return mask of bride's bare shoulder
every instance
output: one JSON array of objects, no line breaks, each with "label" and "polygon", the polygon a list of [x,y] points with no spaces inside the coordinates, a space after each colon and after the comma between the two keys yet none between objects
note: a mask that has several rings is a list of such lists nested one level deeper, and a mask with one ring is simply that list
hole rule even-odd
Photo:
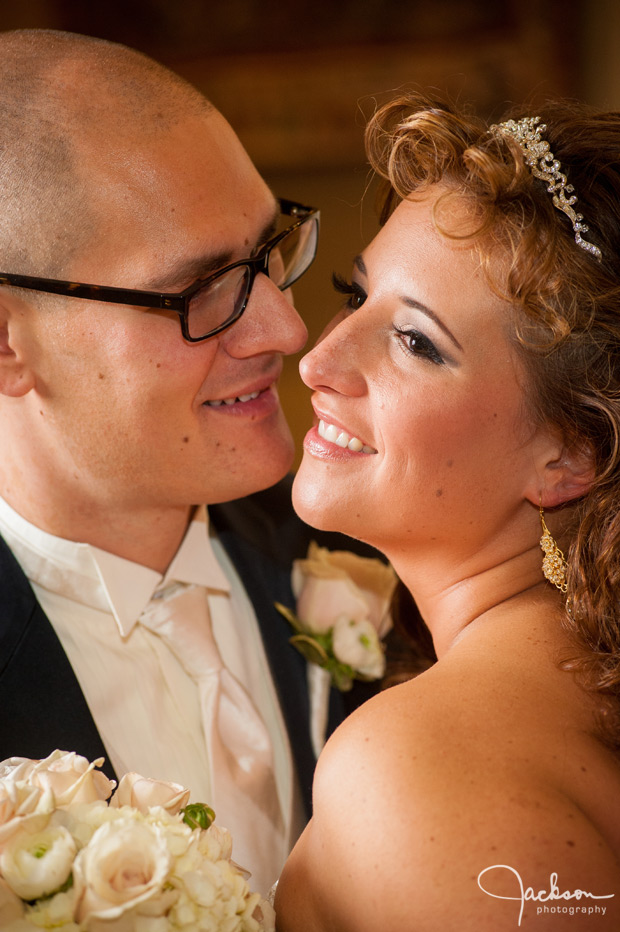
[{"label": "bride's bare shoulder", "polygon": [[[539,918],[539,929],[564,929],[563,914],[571,932],[591,927],[593,913],[558,913],[558,905],[584,905],[575,890],[615,899],[585,899],[589,906],[604,908],[600,929],[620,927],[620,831],[605,825],[612,791],[620,795],[620,775],[611,757],[584,738],[552,690],[516,703],[511,693],[518,683],[498,684],[497,671],[479,675],[476,684],[441,663],[420,678],[380,694],[351,716],[329,741],[320,759],[315,780],[314,820],[296,849],[283,879],[282,903],[303,876],[304,916],[316,916],[305,928],[344,930],[393,929],[432,932],[449,929],[516,929],[521,900],[520,886],[544,892],[547,898],[524,902],[525,916]],[[594,788],[588,781],[598,781],[604,804],[588,807]],[[558,707],[550,713],[541,708],[544,702]],[[329,912],[329,925],[320,917]],[[538,913],[543,906],[555,912]]]}]

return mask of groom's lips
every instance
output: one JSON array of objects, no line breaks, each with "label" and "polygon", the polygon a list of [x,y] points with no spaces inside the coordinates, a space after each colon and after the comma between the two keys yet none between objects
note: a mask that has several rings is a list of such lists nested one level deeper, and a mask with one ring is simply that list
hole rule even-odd
[{"label": "groom's lips", "polygon": [[277,380],[280,374],[281,366],[273,369],[269,374],[244,385],[238,389],[234,389],[218,398],[210,399],[202,403],[204,408],[219,415],[248,416],[256,418],[271,413],[279,408],[279,399],[277,391]]}]

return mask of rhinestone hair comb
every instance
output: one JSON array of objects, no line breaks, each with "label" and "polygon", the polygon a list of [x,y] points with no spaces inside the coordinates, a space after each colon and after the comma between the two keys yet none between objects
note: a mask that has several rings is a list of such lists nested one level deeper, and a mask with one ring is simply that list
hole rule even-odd
[{"label": "rhinestone hair comb", "polygon": [[523,153],[525,161],[533,175],[546,183],[548,192],[551,193],[554,206],[569,217],[575,233],[575,242],[583,249],[600,261],[602,257],[601,250],[595,245],[582,238],[582,233],[588,232],[589,228],[583,221],[583,216],[575,211],[573,206],[577,200],[573,186],[567,183],[567,177],[561,170],[561,164],[554,156],[547,141],[541,138],[546,129],[546,125],[540,123],[540,116],[523,118],[517,121],[511,120],[490,126],[489,132],[497,137],[504,136],[513,138],[519,145]]}]

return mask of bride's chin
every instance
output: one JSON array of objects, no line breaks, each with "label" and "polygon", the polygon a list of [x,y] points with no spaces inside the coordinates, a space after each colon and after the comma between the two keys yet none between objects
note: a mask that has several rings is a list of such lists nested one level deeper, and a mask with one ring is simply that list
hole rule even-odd
[{"label": "bride's chin", "polygon": [[329,498],[321,484],[313,481],[306,476],[302,465],[296,475],[292,486],[292,501],[293,507],[299,517],[307,524],[320,530],[340,530],[338,517],[329,505]]}]

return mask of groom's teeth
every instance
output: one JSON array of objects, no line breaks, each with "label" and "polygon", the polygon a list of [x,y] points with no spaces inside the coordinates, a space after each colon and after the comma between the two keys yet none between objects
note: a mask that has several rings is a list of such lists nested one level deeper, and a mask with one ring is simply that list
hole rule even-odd
[{"label": "groom's teeth", "polygon": [[378,452],[371,447],[362,443],[362,441],[343,430],[320,419],[318,425],[318,432],[320,436],[330,442],[334,443],[342,448],[347,448],[353,452],[374,453]]},{"label": "groom's teeth", "polygon": [[244,403],[256,399],[259,395],[261,391],[256,391],[254,392],[245,394],[235,397],[218,400],[207,401],[206,404],[209,406],[215,407],[223,405],[232,405],[239,402]]}]

